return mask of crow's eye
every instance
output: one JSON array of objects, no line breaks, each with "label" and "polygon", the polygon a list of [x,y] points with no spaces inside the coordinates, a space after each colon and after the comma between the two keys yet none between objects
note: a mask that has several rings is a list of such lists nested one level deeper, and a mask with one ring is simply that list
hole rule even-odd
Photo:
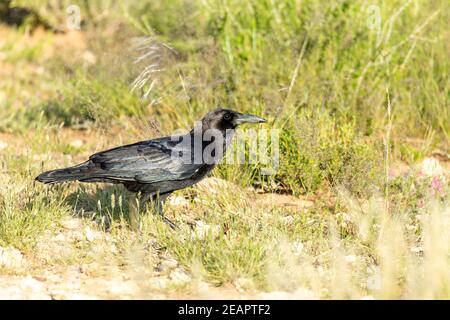
[{"label": "crow's eye", "polygon": [[223,118],[226,120],[231,120],[232,116],[230,113],[226,113]]}]

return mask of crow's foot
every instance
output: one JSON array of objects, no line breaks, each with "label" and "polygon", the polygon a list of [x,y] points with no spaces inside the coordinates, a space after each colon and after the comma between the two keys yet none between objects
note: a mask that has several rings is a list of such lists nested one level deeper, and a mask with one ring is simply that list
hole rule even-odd
[{"label": "crow's foot", "polygon": [[174,223],[169,219],[164,216],[161,216],[164,222],[169,225],[171,229],[175,230],[179,230],[180,228]]}]

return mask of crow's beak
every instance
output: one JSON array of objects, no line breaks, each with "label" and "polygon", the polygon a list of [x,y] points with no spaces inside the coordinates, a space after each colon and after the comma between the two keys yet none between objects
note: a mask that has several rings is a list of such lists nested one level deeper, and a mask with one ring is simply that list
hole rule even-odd
[{"label": "crow's beak", "polygon": [[237,118],[235,120],[236,124],[251,123],[262,123],[266,122],[266,120],[257,116],[249,114],[239,114]]}]

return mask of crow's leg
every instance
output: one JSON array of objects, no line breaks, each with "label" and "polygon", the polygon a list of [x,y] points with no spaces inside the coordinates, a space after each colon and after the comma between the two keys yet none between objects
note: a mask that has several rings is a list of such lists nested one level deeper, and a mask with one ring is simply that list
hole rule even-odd
[{"label": "crow's leg", "polygon": [[[139,202],[138,206],[140,210],[145,210],[146,206],[149,202],[151,202],[153,206],[156,213],[162,218],[165,223],[169,225],[172,229],[178,229],[178,227],[174,223],[164,216],[163,206],[165,201],[170,194],[171,193],[163,194],[163,195],[151,193],[152,192],[142,192],[138,195],[139,201]],[[136,203],[137,205],[137,200]]]},{"label": "crow's leg", "polygon": [[144,210],[146,208],[147,202],[151,199],[153,194],[148,192],[143,192],[139,194],[139,206],[140,210]]},{"label": "crow's leg", "polygon": [[161,195],[157,194],[153,198],[154,207],[157,214],[160,215],[164,222],[169,225],[172,229],[179,229],[178,226],[166,217],[164,216],[164,212],[163,208],[165,200],[166,200],[169,195],[170,194],[165,194]]},{"label": "crow's leg", "polygon": [[138,192],[131,203],[129,212],[130,222],[132,226],[133,227],[139,230],[141,230],[141,224],[140,213],[145,209],[147,201],[151,198],[152,194],[153,193],[143,192]]}]

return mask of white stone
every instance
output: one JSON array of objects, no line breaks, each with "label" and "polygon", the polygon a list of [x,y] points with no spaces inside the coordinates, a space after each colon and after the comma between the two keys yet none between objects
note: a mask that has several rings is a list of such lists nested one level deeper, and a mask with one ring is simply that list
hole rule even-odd
[{"label": "white stone", "polygon": [[21,252],[16,249],[11,247],[5,248],[0,247],[0,267],[13,268],[18,268],[24,266],[26,262]]},{"label": "white stone", "polygon": [[418,253],[423,252],[423,247],[419,246],[416,246],[411,248],[410,247],[410,251],[414,253]]},{"label": "white stone", "polygon": [[43,299],[47,300],[51,299],[50,295],[47,292],[44,284],[28,275],[27,277],[2,277],[0,280],[0,299],[16,300],[23,299],[41,300]]},{"label": "white stone", "polygon": [[183,270],[181,269],[177,269],[172,272],[171,271],[170,277],[171,281],[175,284],[180,284],[178,285],[185,284],[191,281],[191,277]]},{"label": "white stone", "polygon": [[61,221],[61,225],[66,229],[73,230],[79,229],[81,226],[81,222],[79,219],[73,218],[69,218]]},{"label": "white stone", "polygon": [[244,292],[244,291],[252,289],[254,286],[254,284],[252,280],[248,278],[241,278],[243,277],[236,279],[234,282],[234,284],[236,288],[239,292]]},{"label": "white stone", "polygon": [[289,215],[287,216],[282,218],[283,223],[286,225],[288,225],[288,226],[293,224],[295,220],[293,216]]},{"label": "white stone", "polygon": [[300,255],[303,251],[304,247],[303,243],[299,241],[295,241],[292,245],[293,252],[295,256],[296,256]]},{"label": "white stone", "polygon": [[168,278],[164,276],[163,277],[159,277],[151,279],[149,284],[151,285],[149,286],[157,289],[162,289],[166,288],[168,283]]},{"label": "white stone", "polygon": [[78,139],[74,140],[70,143],[71,146],[75,148],[79,148],[83,146],[83,144],[84,144],[82,140]]},{"label": "white stone", "polygon": [[110,293],[117,295],[127,295],[137,294],[135,293],[139,290],[138,289],[135,282],[131,281],[116,281],[110,280],[105,283],[105,285]]},{"label": "white stone", "polygon": [[161,261],[161,262],[158,267],[159,271],[164,271],[169,269],[173,269],[177,267],[178,265],[178,261],[174,259],[168,259]]},{"label": "white stone", "polygon": [[174,196],[169,198],[169,204],[172,206],[188,206],[190,202],[183,197],[179,196]]},{"label": "white stone", "polygon": [[63,233],[59,233],[52,239],[55,241],[63,242],[66,241],[66,238],[64,234]]},{"label": "white stone", "polygon": [[93,242],[95,240],[95,236],[92,230],[88,227],[85,230],[85,234],[86,238],[89,242]]}]

